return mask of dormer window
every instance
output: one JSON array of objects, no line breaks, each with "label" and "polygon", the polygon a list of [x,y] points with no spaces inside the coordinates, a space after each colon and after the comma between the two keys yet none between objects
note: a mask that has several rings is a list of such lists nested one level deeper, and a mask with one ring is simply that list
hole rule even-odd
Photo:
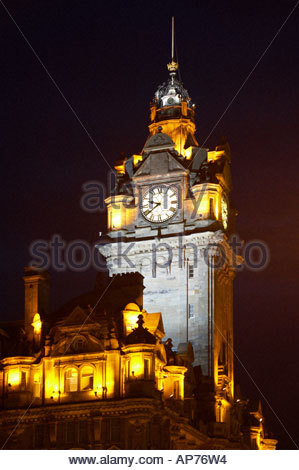
[{"label": "dormer window", "polygon": [[83,352],[86,348],[86,341],[84,337],[80,336],[79,335],[72,343],[72,347],[73,351],[78,352],[78,353]]}]

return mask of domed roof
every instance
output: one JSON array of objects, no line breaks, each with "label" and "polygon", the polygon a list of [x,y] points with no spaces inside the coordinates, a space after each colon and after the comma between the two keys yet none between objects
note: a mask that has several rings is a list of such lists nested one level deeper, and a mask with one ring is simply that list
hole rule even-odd
[{"label": "domed roof", "polygon": [[135,344],[156,344],[156,340],[155,336],[151,334],[148,330],[148,329],[143,327],[144,322],[142,313],[138,315],[138,319],[137,324],[138,324],[138,328],[136,328],[127,336],[125,341],[126,345]]},{"label": "domed roof", "polygon": [[125,309],[123,310],[128,311],[140,312],[140,309],[137,304],[132,302],[133,303],[128,303],[125,308]]},{"label": "domed roof", "polygon": [[181,79],[177,77],[178,64],[173,61],[167,66],[170,72],[170,75],[168,81],[159,86],[156,92],[150,107],[150,118],[151,122],[156,124],[163,121],[169,121],[173,119],[177,120],[182,118],[190,122],[194,123],[195,115],[195,105],[192,103],[187,90],[183,86]]},{"label": "domed roof", "polygon": [[191,98],[190,98],[187,90],[183,87],[183,83],[179,80],[177,78],[175,73],[171,73],[171,75],[168,81],[159,86],[155,94],[153,102],[157,105],[158,108],[173,106],[179,106],[182,101],[186,101],[188,106],[188,107],[192,107]]}]

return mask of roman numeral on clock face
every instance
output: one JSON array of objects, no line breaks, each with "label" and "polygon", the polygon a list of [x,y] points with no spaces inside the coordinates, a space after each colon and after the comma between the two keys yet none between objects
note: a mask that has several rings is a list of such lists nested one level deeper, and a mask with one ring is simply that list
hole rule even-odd
[{"label": "roman numeral on clock face", "polygon": [[178,194],[175,188],[164,185],[162,186],[157,186],[145,192],[143,196],[142,201],[141,211],[144,218],[151,222],[156,223],[161,223],[166,221],[170,219],[177,213],[178,207]]}]

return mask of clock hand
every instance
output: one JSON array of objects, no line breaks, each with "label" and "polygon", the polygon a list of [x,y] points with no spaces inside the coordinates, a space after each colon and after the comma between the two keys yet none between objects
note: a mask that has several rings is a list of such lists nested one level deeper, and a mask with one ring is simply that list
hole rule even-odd
[{"label": "clock hand", "polygon": [[161,202],[157,203],[155,203],[155,205],[148,213],[148,214],[154,210],[158,205],[161,205]]}]

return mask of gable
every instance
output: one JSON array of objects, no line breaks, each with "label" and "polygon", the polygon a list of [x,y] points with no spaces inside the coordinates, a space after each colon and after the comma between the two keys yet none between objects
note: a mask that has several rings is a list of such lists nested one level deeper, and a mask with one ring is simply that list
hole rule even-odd
[{"label": "gable", "polygon": [[80,306],[76,306],[70,314],[62,321],[60,325],[63,326],[72,326],[85,324],[89,319],[88,316],[89,314],[84,311]]},{"label": "gable", "polygon": [[51,356],[71,355],[78,354],[82,354],[98,352],[102,352],[105,350],[105,346],[103,338],[100,338],[86,332],[79,332],[79,334],[77,333],[66,335],[56,338],[56,342],[52,344],[51,351]]},{"label": "gable", "polygon": [[165,334],[164,327],[162,319],[162,315],[159,311],[159,313],[148,313],[144,316],[145,322],[145,326],[152,334],[157,335],[162,338]]},{"label": "gable", "polygon": [[160,175],[167,174],[173,172],[186,172],[185,167],[180,163],[176,157],[172,155],[169,151],[165,150],[150,152],[149,154],[135,173],[134,178],[139,176],[152,175]]}]

